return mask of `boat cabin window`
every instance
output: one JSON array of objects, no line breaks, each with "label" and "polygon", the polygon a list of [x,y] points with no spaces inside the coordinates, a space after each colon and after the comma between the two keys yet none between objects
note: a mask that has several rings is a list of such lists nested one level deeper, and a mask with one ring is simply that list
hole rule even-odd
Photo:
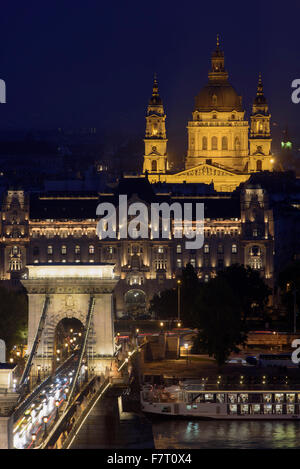
[{"label": "boat cabin window", "polygon": [[272,402],[272,394],[268,394],[270,393],[267,394],[263,394],[263,400],[265,403],[269,403]]},{"label": "boat cabin window", "polygon": [[239,401],[245,403],[246,403],[250,400],[248,398],[248,394],[244,393],[239,395]]},{"label": "boat cabin window", "polygon": [[270,404],[265,404],[264,407],[264,414],[272,414],[272,405]]},{"label": "boat cabin window", "polygon": [[295,406],[292,404],[288,404],[287,407],[287,414],[294,414],[295,412]]},{"label": "boat cabin window", "polygon": [[282,405],[280,404],[278,404],[275,406],[276,410],[276,414],[282,414]]},{"label": "boat cabin window", "polygon": [[230,404],[229,407],[230,414],[236,414],[237,412],[237,405],[235,404]]},{"label": "boat cabin window", "polygon": [[260,404],[254,404],[253,406],[252,404],[252,409],[254,414],[260,414],[261,409]]},{"label": "boat cabin window", "polygon": [[287,403],[294,403],[295,401],[295,394],[286,394],[286,399]]},{"label": "boat cabin window", "polygon": [[228,400],[230,403],[234,403],[237,402],[237,394],[230,394],[232,393],[228,394]]},{"label": "boat cabin window", "polygon": [[282,403],[284,400],[284,394],[282,393],[276,393],[275,396],[275,402],[278,403]]}]

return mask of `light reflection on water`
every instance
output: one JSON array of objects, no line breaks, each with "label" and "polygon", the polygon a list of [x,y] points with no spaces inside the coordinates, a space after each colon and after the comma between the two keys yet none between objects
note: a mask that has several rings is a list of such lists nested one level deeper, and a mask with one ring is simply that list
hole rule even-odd
[{"label": "light reflection on water", "polygon": [[153,433],[156,449],[191,449],[224,448],[231,449],[235,448],[240,449],[261,449],[300,448],[300,422],[291,421],[263,421],[265,422],[257,421],[232,421],[172,420],[153,420]]}]

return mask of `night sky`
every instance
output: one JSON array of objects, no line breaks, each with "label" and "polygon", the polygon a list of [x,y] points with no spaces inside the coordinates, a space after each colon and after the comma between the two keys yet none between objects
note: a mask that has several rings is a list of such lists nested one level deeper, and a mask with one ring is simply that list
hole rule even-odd
[{"label": "night sky", "polygon": [[33,129],[95,127],[134,135],[143,133],[145,109],[151,92],[153,73],[157,72],[161,94],[167,114],[168,139],[186,146],[186,125],[194,106],[194,97],[206,82],[211,52],[215,48],[216,34],[220,34],[222,47],[225,53],[225,63],[231,82],[243,97],[244,106],[248,109],[255,94],[258,72],[262,72],[265,91],[273,118],[283,129],[287,124],[293,137],[300,133],[300,104],[296,105],[291,102],[291,80],[300,77],[299,42],[300,2],[280,2],[262,1],[249,2],[185,1],[96,1],[88,0],[16,1],[2,3],[0,19],[0,77],[7,82],[7,104],[0,104],[0,129]]}]

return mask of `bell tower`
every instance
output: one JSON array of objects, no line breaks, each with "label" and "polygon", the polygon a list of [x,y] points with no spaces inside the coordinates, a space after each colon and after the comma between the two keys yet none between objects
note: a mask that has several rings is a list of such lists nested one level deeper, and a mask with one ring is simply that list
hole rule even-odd
[{"label": "bell tower", "polygon": [[143,169],[143,173],[148,172],[149,174],[153,174],[165,173],[167,169],[167,143],[165,122],[166,116],[164,112],[163,104],[158,89],[158,82],[155,74],[154,79],[152,95],[149,101],[146,117],[146,130],[144,142],[145,142],[145,151]]},{"label": "bell tower", "polygon": [[267,101],[264,95],[261,73],[259,77],[256,96],[253,103],[252,109],[250,131],[250,136],[249,140],[250,146],[249,171],[252,172],[267,170],[272,172],[274,160],[271,151],[271,145],[270,122],[271,114],[269,113]]}]

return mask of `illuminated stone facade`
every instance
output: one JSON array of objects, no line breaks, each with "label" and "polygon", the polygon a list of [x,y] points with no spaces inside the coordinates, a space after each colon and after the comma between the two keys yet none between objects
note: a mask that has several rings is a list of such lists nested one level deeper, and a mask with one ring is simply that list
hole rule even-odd
[{"label": "illuminated stone facade", "polygon": [[[271,151],[270,116],[267,103],[263,93],[262,81],[260,76],[251,116],[250,137],[249,139],[249,124],[245,117],[245,111],[242,105],[242,100],[228,80],[228,75],[224,65],[224,54],[219,45],[218,39],[217,46],[212,55],[208,84],[204,86],[195,99],[195,106],[192,117],[187,126],[188,134],[188,148],[185,160],[185,170],[175,174],[168,173],[166,129],[162,101],[158,93],[157,81],[154,82],[153,93],[148,106],[145,144],[144,171],[148,173],[149,180],[153,183],[160,181],[170,183],[202,183],[209,184],[213,182],[216,190],[222,192],[232,191],[241,183],[247,181],[251,173],[258,171],[272,171],[274,160]],[[153,105],[153,101],[160,104]]]},{"label": "illuminated stone facade", "polygon": [[[187,263],[192,263],[200,279],[207,281],[216,275],[218,271],[234,263],[249,265],[260,272],[271,286],[274,276],[274,228],[273,213],[269,206],[267,194],[261,187],[246,187],[240,194],[219,196],[215,193],[208,195],[183,196],[167,194],[163,196],[153,192],[154,187],[144,177],[134,179],[123,179],[113,193],[88,195],[68,194],[68,196],[56,194],[50,196],[45,194],[27,196],[21,191],[8,191],[3,200],[1,244],[1,279],[7,279],[15,277],[27,278],[27,265],[32,265],[43,270],[43,266],[53,265],[53,269],[65,266],[96,265],[100,263],[113,264],[115,276],[120,278],[114,290],[114,307],[118,317],[129,313],[135,315],[144,314],[154,293],[176,285],[176,278]],[[180,202],[203,202],[205,206],[204,247],[197,250],[185,250],[185,240],[175,239],[173,230],[170,239],[125,239],[99,240],[96,231],[96,210],[99,200],[117,204],[117,191],[121,194],[128,193],[128,204],[139,200],[144,201],[149,205],[153,201]],[[10,262],[14,252],[18,253],[19,263]],[[79,280],[73,284],[76,287]]]}]

